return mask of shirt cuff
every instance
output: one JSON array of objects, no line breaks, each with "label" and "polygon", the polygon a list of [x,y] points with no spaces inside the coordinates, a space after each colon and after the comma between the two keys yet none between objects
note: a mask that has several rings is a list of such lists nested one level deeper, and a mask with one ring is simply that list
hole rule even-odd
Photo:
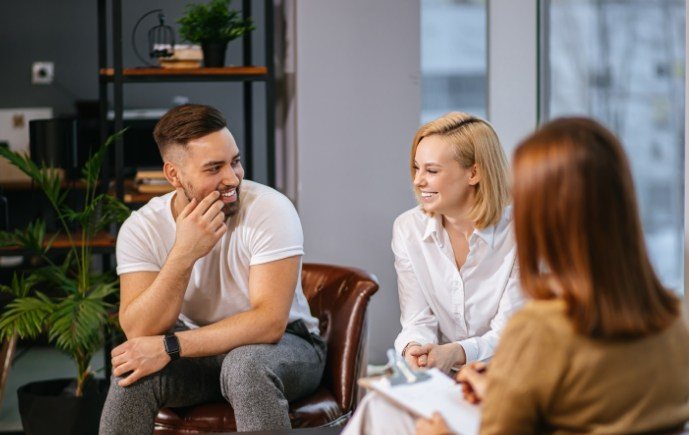
[{"label": "shirt cuff", "polygon": [[465,365],[478,360],[479,352],[478,340],[475,336],[471,338],[469,338],[456,342],[461,345],[464,350],[466,357]]},{"label": "shirt cuff", "polygon": [[407,344],[411,342],[416,342],[422,345],[429,343],[435,343],[435,339],[430,339],[419,333],[415,331],[402,331],[397,337],[394,344],[395,349],[397,354],[400,355],[402,351]]}]

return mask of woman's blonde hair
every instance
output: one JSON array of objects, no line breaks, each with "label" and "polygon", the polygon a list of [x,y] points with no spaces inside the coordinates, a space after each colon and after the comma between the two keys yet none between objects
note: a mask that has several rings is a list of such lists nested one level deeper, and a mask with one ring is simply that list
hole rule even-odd
[{"label": "woman's blonde hair", "polygon": [[[413,140],[410,156],[410,168],[412,183],[415,177],[415,157],[418,146],[422,139],[435,135],[445,138],[452,147],[455,159],[463,168],[468,169],[476,165],[480,178],[478,183],[475,187],[476,201],[469,213],[468,217],[473,222],[475,227],[480,229],[497,224],[501,217],[505,207],[509,202],[509,171],[506,156],[495,131],[489,123],[477,117],[461,112],[451,112],[420,127]],[[419,190],[413,187],[418,200],[420,195]]]}]

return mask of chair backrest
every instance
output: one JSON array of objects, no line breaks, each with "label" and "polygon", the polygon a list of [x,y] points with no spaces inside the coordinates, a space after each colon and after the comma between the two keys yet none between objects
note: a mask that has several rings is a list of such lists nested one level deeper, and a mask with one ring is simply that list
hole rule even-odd
[{"label": "chair backrest", "polygon": [[373,275],[359,269],[319,264],[305,263],[302,268],[302,285],[304,293],[309,302],[312,314],[319,319],[321,332],[328,345],[326,366],[322,384],[333,393],[343,413],[348,412],[354,406],[357,392],[357,378],[360,370],[365,362],[363,357],[366,344],[366,311],[370,298],[379,288],[377,280]]}]

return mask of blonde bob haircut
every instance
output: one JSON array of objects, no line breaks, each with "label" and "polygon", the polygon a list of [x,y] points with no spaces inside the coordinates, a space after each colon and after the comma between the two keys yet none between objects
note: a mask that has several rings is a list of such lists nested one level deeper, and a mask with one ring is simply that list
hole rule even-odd
[{"label": "blonde bob haircut", "polygon": [[[490,124],[484,120],[466,113],[458,112],[451,112],[420,127],[413,140],[410,155],[410,169],[412,184],[415,177],[415,156],[419,144],[424,138],[435,135],[443,137],[452,148],[455,159],[462,168],[469,169],[475,164],[479,175],[479,181],[475,188],[476,201],[469,213],[468,217],[477,229],[482,229],[497,224],[510,200],[509,172],[507,160],[504,151],[494,130]],[[420,191],[414,186],[415,195],[420,204]]]}]

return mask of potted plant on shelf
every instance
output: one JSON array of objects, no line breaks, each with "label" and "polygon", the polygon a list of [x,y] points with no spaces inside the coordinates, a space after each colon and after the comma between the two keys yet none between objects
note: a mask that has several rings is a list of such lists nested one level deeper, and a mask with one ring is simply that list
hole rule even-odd
[{"label": "potted plant on shelf", "polygon": [[[108,147],[120,133],[110,137],[83,166],[84,198],[79,208],[67,205],[68,189],[64,189],[59,172],[44,165],[38,166],[27,156],[0,147],[0,155],[31,178],[32,182],[44,193],[54,210],[60,229],[54,236],[47,237],[45,223],[41,220],[28,224],[25,229],[12,232],[0,232],[0,246],[17,246],[41,259],[41,265],[26,272],[15,273],[10,285],[0,285],[0,290],[15,296],[0,314],[0,338],[4,341],[16,336],[20,338],[34,338],[45,332],[50,343],[71,356],[77,367],[76,380],[65,379],[36,382],[22,386],[18,391],[20,413],[25,434],[58,433],[97,433],[99,420],[107,389],[107,380],[96,381],[89,365],[94,354],[103,347],[105,330],[117,323],[108,314],[115,307],[111,300],[118,291],[118,279],[110,273],[98,273],[93,270],[92,253],[94,237],[108,228],[112,223],[124,222],[130,211],[123,203],[106,193],[98,193],[101,167]],[[62,262],[56,263],[50,249],[58,236],[62,239],[66,253]]]},{"label": "potted plant on shelf", "polygon": [[184,16],[178,20],[180,27],[179,31],[182,38],[187,41],[201,45],[203,53],[205,67],[224,67],[226,47],[229,42],[256,28],[250,18],[242,19],[237,11],[229,9],[231,0],[212,0],[207,4],[186,4],[186,11]]}]

